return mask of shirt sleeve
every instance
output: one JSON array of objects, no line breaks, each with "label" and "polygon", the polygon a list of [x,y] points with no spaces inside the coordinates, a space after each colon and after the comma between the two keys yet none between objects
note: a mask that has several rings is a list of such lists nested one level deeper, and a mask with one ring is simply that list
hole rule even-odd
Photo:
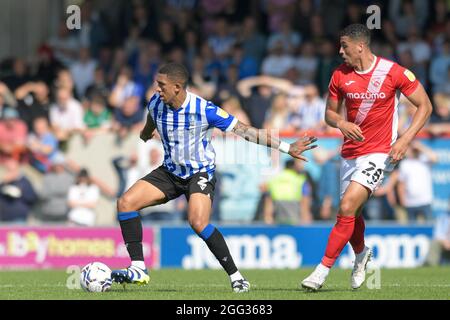
[{"label": "shirt sleeve", "polygon": [[159,94],[157,93],[155,93],[151,98],[147,105],[147,110],[150,111],[156,106],[157,102],[158,100],[159,102]]},{"label": "shirt sleeve", "polygon": [[419,82],[413,72],[395,63],[393,76],[396,89],[400,90],[403,95],[408,96],[412,94],[417,88],[419,84]]},{"label": "shirt sleeve", "polygon": [[229,114],[221,108],[209,102],[206,108],[206,115],[208,123],[211,127],[215,127],[223,131],[231,131],[237,123],[239,121],[235,117]]},{"label": "shirt sleeve", "polygon": [[340,100],[342,97],[342,95],[339,89],[339,74],[338,70],[337,70],[333,72],[328,88],[328,97],[333,100]]}]

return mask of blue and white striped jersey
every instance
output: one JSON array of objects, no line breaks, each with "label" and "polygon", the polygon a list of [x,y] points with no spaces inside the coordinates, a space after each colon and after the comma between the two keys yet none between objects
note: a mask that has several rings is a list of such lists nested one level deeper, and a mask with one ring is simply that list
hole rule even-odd
[{"label": "blue and white striped jersey", "polygon": [[147,106],[148,110],[154,121],[162,141],[165,152],[163,166],[172,173],[184,179],[186,179],[199,172],[207,172],[211,180],[215,169],[215,152],[211,143],[212,131],[214,127],[218,128],[223,131],[228,131],[232,130],[238,121],[231,115],[212,103],[188,91],[187,96],[181,108],[176,110],[163,102],[160,98],[158,93],[154,94]]}]

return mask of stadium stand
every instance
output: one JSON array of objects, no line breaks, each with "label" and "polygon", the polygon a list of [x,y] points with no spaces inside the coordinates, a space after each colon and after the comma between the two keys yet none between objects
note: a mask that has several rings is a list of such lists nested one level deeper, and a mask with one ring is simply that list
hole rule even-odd
[{"label": "stadium stand", "polygon": [[[115,225],[115,198],[119,189],[119,178],[112,160],[137,153],[139,134],[145,115],[145,104],[154,91],[153,78],[159,65],[169,60],[183,62],[189,67],[192,77],[189,89],[240,113],[239,117],[260,128],[279,128],[281,135],[292,138],[308,131],[324,139],[324,150],[334,153],[341,135],[323,124],[324,95],[333,69],[341,63],[338,53],[338,29],[349,23],[365,21],[364,1],[352,1],[350,6],[341,5],[343,1],[276,1],[141,1],[81,0],[81,30],[69,30],[65,23],[65,13],[61,3],[39,7],[30,4],[28,9],[43,17],[51,16],[44,25],[50,32],[38,27],[26,45],[6,51],[3,45],[0,54],[0,129],[6,127],[17,109],[20,120],[31,134],[34,117],[43,116],[49,118],[51,128],[59,142],[58,148],[64,155],[68,172],[75,176],[81,168],[87,168],[102,192],[96,211],[96,226]],[[410,66],[433,99],[435,110],[429,127],[421,133],[421,138],[433,137],[447,141],[450,124],[450,58],[449,54],[450,26],[448,1],[392,1],[377,1],[382,9],[382,29],[373,31],[373,49],[375,53]],[[262,167],[268,174],[254,174],[242,166],[248,180],[241,188],[258,193],[249,203],[238,206],[233,201],[243,201],[230,190],[240,174],[219,163],[221,193],[217,200],[219,221],[262,221],[264,184],[281,170],[283,161]],[[0,157],[18,159],[25,175],[38,190],[45,175],[46,168],[33,166],[30,139],[22,138],[24,145],[12,148],[3,137],[0,141]],[[322,203],[327,179],[321,178],[322,165],[329,159],[315,153],[311,155],[314,164],[304,167],[316,185],[312,187],[314,195],[310,209],[315,220],[330,220],[333,216],[329,207],[326,214]],[[404,210],[398,200],[396,185],[380,196],[384,204],[395,212]],[[401,100],[399,132],[411,121],[407,102]],[[377,215],[372,212],[366,217],[399,220],[402,214]],[[36,208],[27,220],[30,225],[41,223]],[[444,208],[447,199],[440,198],[433,214]],[[219,158],[225,155],[220,137],[217,150]],[[0,166],[0,182],[6,170],[3,162]],[[40,108],[38,114],[30,113],[31,107]],[[44,158],[50,167],[53,155]],[[6,19],[11,26],[16,22]],[[332,164],[327,170],[336,170]],[[242,160],[239,165],[252,159]]]}]

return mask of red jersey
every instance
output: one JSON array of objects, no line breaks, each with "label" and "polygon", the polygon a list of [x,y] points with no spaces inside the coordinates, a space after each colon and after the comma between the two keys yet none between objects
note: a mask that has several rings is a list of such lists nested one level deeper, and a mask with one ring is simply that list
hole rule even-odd
[{"label": "red jersey", "polygon": [[377,56],[369,71],[359,72],[343,63],[333,73],[329,86],[329,99],[344,100],[346,109],[346,120],[355,123],[361,128],[365,140],[361,142],[348,139],[344,137],[344,142],[341,153],[343,158],[350,159],[371,153],[389,153],[392,145],[397,139],[398,117],[397,107],[400,93],[409,96],[415,91],[419,84],[412,72],[396,63]]}]

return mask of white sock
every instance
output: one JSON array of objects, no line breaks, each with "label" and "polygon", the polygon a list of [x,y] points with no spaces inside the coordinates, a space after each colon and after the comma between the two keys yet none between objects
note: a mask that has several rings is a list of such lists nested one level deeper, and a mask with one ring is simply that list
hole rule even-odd
[{"label": "white sock", "polygon": [[131,265],[141,269],[143,270],[146,269],[145,262],[143,261],[132,261]]},{"label": "white sock", "polygon": [[239,271],[236,272],[231,275],[230,274],[230,278],[231,282],[242,279],[244,279],[242,275],[241,275]]},{"label": "white sock", "polygon": [[329,274],[330,268],[327,267],[321,263],[316,267],[316,270],[320,272],[320,273],[325,275],[326,277]]}]

